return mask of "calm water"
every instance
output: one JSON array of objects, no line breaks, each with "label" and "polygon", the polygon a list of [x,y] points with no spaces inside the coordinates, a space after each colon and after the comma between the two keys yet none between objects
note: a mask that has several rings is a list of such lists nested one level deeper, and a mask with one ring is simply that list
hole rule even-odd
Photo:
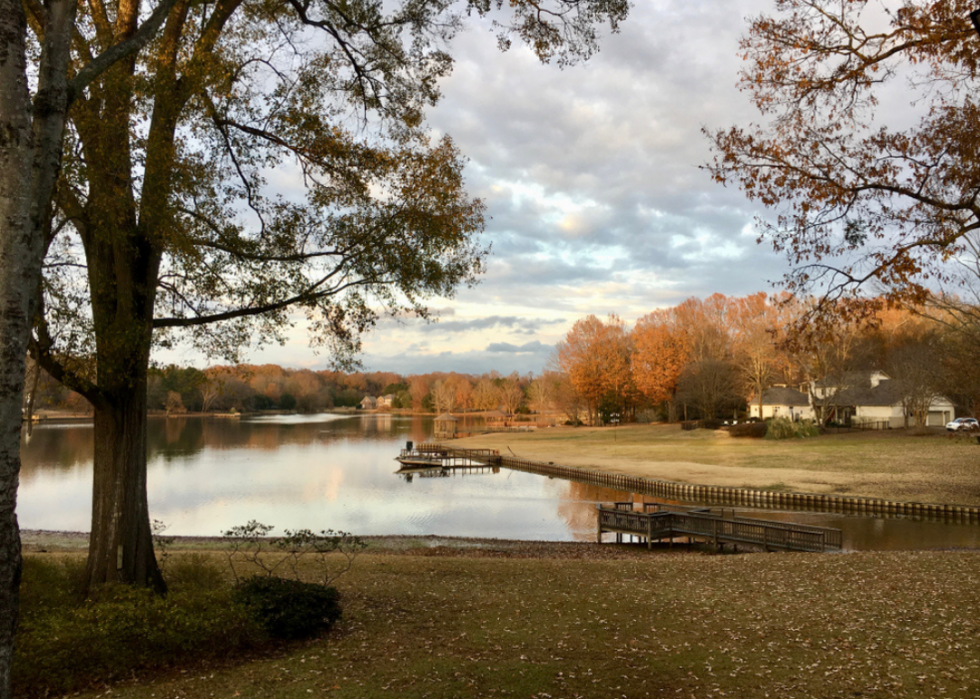
[{"label": "calm water", "polygon": [[[594,502],[629,499],[627,493],[502,469],[497,472],[455,472],[445,478],[399,475],[394,458],[407,440],[423,442],[432,434],[432,419],[417,417],[316,415],[239,420],[187,418],[149,420],[148,491],[151,516],[168,524],[167,534],[212,536],[252,518],[278,528],[340,529],[360,534],[446,535],[553,541],[595,540]],[[23,439],[23,464],[17,511],[22,529],[88,531],[90,523],[93,431],[90,424],[36,426],[32,437]],[[766,511],[755,516],[843,528],[846,549],[980,548],[980,526],[955,525],[796,513],[788,515]]]}]

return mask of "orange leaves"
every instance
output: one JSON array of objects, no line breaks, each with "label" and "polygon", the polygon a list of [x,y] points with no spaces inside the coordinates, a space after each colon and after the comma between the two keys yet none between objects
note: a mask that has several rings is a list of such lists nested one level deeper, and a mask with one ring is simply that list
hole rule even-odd
[{"label": "orange leaves", "polygon": [[653,311],[639,320],[633,332],[636,360],[634,364],[634,374],[637,387],[641,394],[654,403],[658,403],[672,400],[680,375],[690,358],[691,350],[691,340],[688,334],[679,324],[675,309]]},{"label": "orange leaves", "polygon": [[[856,297],[868,284],[884,288],[888,300],[920,299],[950,274],[950,246],[959,246],[980,224],[980,210],[973,195],[980,176],[980,109],[976,103],[980,51],[968,18],[975,5],[968,0],[931,0],[905,4],[894,12],[863,0],[781,0],[773,16],[754,18],[740,48],[746,64],[741,80],[760,112],[774,117],[766,125],[709,132],[716,157],[706,168],[718,183],[736,182],[748,197],[778,211],[775,223],[762,225],[762,235],[797,266],[783,282],[792,291],[818,291],[831,298]],[[893,104],[896,90],[907,94],[908,108],[884,113],[878,105]],[[859,245],[846,232],[852,221],[867,227]]]},{"label": "orange leaves", "polygon": [[576,323],[556,349],[558,365],[569,378],[575,390],[588,403],[590,418],[595,419],[599,404],[605,395],[610,392],[622,394],[631,384],[631,355],[629,335],[622,320],[617,315],[610,315],[608,322],[604,323],[592,314]]}]

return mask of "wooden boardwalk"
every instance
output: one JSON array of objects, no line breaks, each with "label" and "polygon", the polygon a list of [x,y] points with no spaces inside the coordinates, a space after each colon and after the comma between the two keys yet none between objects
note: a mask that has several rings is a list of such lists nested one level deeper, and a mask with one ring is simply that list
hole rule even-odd
[{"label": "wooden boardwalk", "polygon": [[759,547],[766,551],[775,550],[818,552],[841,550],[842,546],[842,530],[814,526],[741,517],[726,517],[707,508],[688,508],[664,505],[659,503],[642,503],[642,510],[635,509],[633,502],[621,502],[610,505],[597,504],[597,542],[602,543],[602,533],[614,532],[620,542],[623,535],[634,536],[646,541],[649,549],[655,541],[671,541],[679,537],[687,537],[707,542],[720,549],[726,544]]}]

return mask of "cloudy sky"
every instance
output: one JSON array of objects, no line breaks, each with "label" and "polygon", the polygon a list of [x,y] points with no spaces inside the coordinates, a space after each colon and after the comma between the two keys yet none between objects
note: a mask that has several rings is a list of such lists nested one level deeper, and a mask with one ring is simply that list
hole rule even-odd
[{"label": "cloudy sky", "polygon": [[[452,45],[457,67],[443,86],[444,99],[428,118],[435,135],[449,133],[470,160],[467,172],[468,189],[488,204],[485,242],[493,245],[487,273],[477,288],[462,290],[454,300],[433,299],[442,320],[436,323],[384,321],[364,342],[365,369],[417,373],[437,371],[540,373],[557,343],[578,318],[616,313],[630,323],[651,310],[716,292],[739,295],[770,289],[787,268],[783,258],[756,243],[752,217],[759,213],[737,190],[714,184],[699,166],[711,158],[701,127],[714,129],[755,119],[757,114],[738,89],[737,43],[748,18],[772,7],[763,0],[640,0],[619,32],[604,39],[601,51],[588,62],[565,69],[542,64],[522,46],[501,54],[489,25],[472,24]],[[301,331],[293,342],[250,354],[251,361],[322,369],[330,359],[309,349]]]}]

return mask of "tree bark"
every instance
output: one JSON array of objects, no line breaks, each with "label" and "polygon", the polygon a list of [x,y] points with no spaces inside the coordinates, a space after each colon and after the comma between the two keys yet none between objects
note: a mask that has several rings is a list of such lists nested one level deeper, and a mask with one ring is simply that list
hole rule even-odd
[{"label": "tree bark", "polygon": [[89,226],[83,238],[89,251],[89,274],[96,339],[97,388],[90,399],[95,410],[92,521],[86,580],[88,589],[107,583],[124,583],[151,587],[162,594],[167,591],[154,555],[146,486],[146,443],[147,377],[152,336],[152,322],[160,255],[135,222],[131,201],[125,197],[114,198],[111,186],[98,192],[94,187],[87,213],[102,217],[100,226]]},{"label": "tree bark", "polygon": [[47,4],[36,97],[32,103],[27,81],[26,58],[26,16],[20,0],[0,0],[0,699],[10,697],[11,663],[19,603],[19,586],[22,562],[16,503],[19,482],[21,413],[27,348],[35,312],[53,188],[60,165],[61,146],[69,99],[67,80],[68,49],[76,11],[76,0],[51,0]]},{"label": "tree bark", "polygon": [[20,0],[0,0],[0,133],[4,134],[0,142],[0,698],[9,699],[13,644],[19,606],[19,585],[21,573],[21,551],[16,505],[20,466],[20,432],[26,349],[29,329],[29,294],[35,289],[33,277],[28,273],[30,250],[29,201],[32,152],[33,146],[25,52],[26,20]]},{"label": "tree bark", "polygon": [[149,518],[146,483],[146,378],[145,373],[130,391],[121,391],[107,400],[107,405],[95,408],[95,444],[91,535],[86,577],[89,587],[104,583],[121,582],[151,587],[162,594],[166,588],[155,557]]}]

